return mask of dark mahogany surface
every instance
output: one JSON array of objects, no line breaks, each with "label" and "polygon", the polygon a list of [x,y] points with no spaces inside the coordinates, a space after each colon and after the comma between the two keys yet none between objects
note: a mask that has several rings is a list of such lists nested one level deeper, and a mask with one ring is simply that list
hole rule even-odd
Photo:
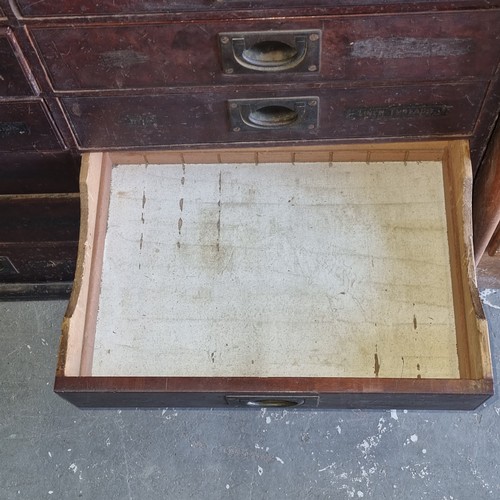
[{"label": "dark mahogany surface", "polygon": [[[239,22],[182,23],[74,26],[45,29],[33,28],[31,32],[49,73],[53,88],[58,91],[67,91],[152,88],[202,85],[236,85],[258,83],[286,83],[292,79],[299,84],[333,81],[346,83],[399,82],[460,81],[466,79],[490,79],[495,70],[498,60],[498,48],[491,41],[499,33],[500,11],[471,12],[466,17],[461,13],[446,13],[376,16],[343,16],[323,19],[281,20],[258,20]],[[322,47],[319,71],[288,74],[257,72],[240,75],[225,75],[221,67],[218,34],[225,31],[245,32],[273,30],[321,30]]]}]

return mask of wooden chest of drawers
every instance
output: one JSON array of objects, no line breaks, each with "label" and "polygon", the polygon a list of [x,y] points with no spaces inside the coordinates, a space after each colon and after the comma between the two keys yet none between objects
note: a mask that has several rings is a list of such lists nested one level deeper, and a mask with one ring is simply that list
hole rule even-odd
[{"label": "wooden chest of drawers", "polygon": [[[9,172],[20,164],[24,173],[54,157],[54,172],[58,172],[58,158],[68,158],[68,176],[74,175],[74,156],[91,151],[180,150],[186,158],[198,151],[203,159],[207,148],[239,157],[237,150],[253,147],[258,156],[277,146],[301,155],[294,147],[313,145],[323,151],[322,161],[330,161],[336,145],[367,143],[363,158],[408,161],[412,148],[381,150],[372,145],[389,141],[470,140],[473,171],[478,171],[498,114],[500,87],[499,72],[500,4],[495,1],[475,0],[401,2],[356,0],[265,0],[124,1],[0,0],[0,59],[9,76],[0,83],[0,147],[5,159],[1,170]],[[457,320],[458,373],[442,382],[436,373],[421,379],[388,376],[388,382],[378,377],[276,379],[262,384],[258,377],[235,380],[235,385],[226,385],[230,378],[188,379],[165,377],[92,377],[84,366],[81,378],[60,371],[56,389],[79,404],[191,404],[196,393],[203,405],[256,400],[260,390],[266,398],[290,393],[306,402],[328,406],[409,406],[413,406],[470,407],[479,404],[492,390],[485,345],[484,322],[471,315]],[[74,232],[65,229],[77,216],[78,202],[69,190],[63,203],[58,192],[39,193],[35,205],[25,202],[32,223],[36,219],[43,228],[57,212],[62,245],[74,246]],[[454,298],[473,311],[477,304],[469,292],[471,265],[455,274],[460,252],[471,253],[467,243],[453,243],[452,274],[466,288],[453,284]],[[0,279],[40,279],[29,255],[9,269],[13,276],[0,273]],[[56,255],[42,252],[34,261],[54,280],[69,276],[67,266],[62,274],[48,272]],[[13,233],[5,263],[10,262],[21,239]],[[457,149],[439,146],[439,159],[450,158]],[[61,250],[65,266],[72,250]],[[0,201],[11,207],[11,193]],[[283,149],[271,151],[276,162]],[[429,153],[434,160],[437,150],[432,146]],[[460,226],[448,221],[448,229]]]},{"label": "wooden chest of drawers", "polygon": [[82,188],[83,215],[76,283],[63,328],[55,392],[79,406],[253,406],[454,408],[473,409],[493,392],[487,328],[475,287],[470,222],[471,169],[465,142],[439,143],[346,147],[217,150],[103,155],[97,153],[86,156]]}]

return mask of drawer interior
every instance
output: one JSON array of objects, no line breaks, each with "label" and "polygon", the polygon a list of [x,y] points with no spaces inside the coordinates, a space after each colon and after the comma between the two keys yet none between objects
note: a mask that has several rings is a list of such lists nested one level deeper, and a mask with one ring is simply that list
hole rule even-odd
[{"label": "drawer interior", "polygon": [[71,377],[205,377],[294,378],[298,377],[416,379],[478,379],[490,377],[487,332],[471,273],[463,211],[466,172],[450,160],[463,145],[450,150],[444,143],[419,146],[391,145],[343,149],[339,147],[258,151],[180,152],[105,155],[95,153],[85,156],[82,191],[82,229],[77,280],[63,330],[59,374]]},{"label": "drawer interior", "polygon": [[458,371],[441,163],[321,163],[158,165],[116,165],[112,171],[110,200],[92,370],[94,376],[115,376],[130,372],[142,376],[365,376],[457,377]]}]

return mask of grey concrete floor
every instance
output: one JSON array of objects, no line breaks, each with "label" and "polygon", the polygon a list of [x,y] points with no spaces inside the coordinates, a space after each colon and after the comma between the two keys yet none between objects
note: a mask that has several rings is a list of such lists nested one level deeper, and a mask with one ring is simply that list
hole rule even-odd
[{"label": "grey concrete floor", "polygon": [[[60,325],[66,305],[65,301],[0,303],[0,499],[171,499],[316,499],[432,499],[447,500],[500,499],[500,402],[496,396],[474,412],[386,411],[307,411],[233,410],[223,411],[164,409],[152,410],[79,410],[52,393],[52,387]],[[500,360],[500,289],[482,293],[490,326],[495,369],[498,377]]]}]

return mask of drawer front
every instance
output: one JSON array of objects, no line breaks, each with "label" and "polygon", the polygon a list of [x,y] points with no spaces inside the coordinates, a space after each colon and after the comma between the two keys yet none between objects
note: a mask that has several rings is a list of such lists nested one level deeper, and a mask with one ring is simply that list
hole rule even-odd
[{"label": "drawer front", "polygon": [[19,194],[64,193],[77,193],[79,189],[79,159],[67,151],[57,152],[53,151],[42,153],[31,152],[21,153],[17,152],[11,153],[3,153],[0,165],[0,195]]},{"label": "drawer front", "polygon": [[[62,99],[80,145],[84,149],[132,148],[189,144],[238,143],[260,143],[264,141],[275,141],[395,137],[466,136],[471,133],[483,98],[485,87],[471,84],[453,85],[437,85],[424,88],[410,86],[390,88],[343,90],[336,89],[316,91],[311,96],[311,89],[287,94],[276,90],[266,93],[244,92],[192,94],[177,94],[161,96],[86,97],[70,97]],[[303,106],[318,107],[314,114]]]},{"label": "drawer front", "polygon": [[78,240],[67,242],[51,242],[6,243],[0,242],[0,284],[11,283],[19,284],[24,283],[72,281],[74,278],[77,254]]},{"label": "drawer front", "polygon": [[62,144],[59,140],[46,111],[45,107],[41,101],[37,100],[29,101],[7,102],[0,103],[0,151],[6,152],[27,151],[59,150],[63,148]]},{"label": "drawer front", "polygon": [[[139,0],[105,0],[98,2],[94,0],[40,0],[36,2],[28,0],[16,0],[17,4],[22,15],[27,17],[36,16],[80,16],[97,15],[148,14],[178,12],[222,11],[241,10],[271,9],[278,8],[304,7],[304,0],[191,0],[187,2],[183,0],[151,0],[147,1]],[[308,10],[315,7],[342,7],[372,5],[383,6],[393,2],[386,0],[308,0],[307,5]],[[469,0],[456,0],[454,4],[471,4]],[[437,2],[434,0],[420,0],[419,3],[428,4]]]},{"label": "drawer front", "polygon": [[64,281],[73,279],[77,250],[79,230],[79,195],[48,195],[0,196],[0,283],[17,283],[35,281]]},{"label": "drawer front", "polygon": [[[500,35],[500,11],[463,13],[449,13],[355,17],[341,17],[282,22],[258,21],[245,22],[177,23],[157,25],[90,26],[31,29],[55,90],[65,91],[168,87],[187,85],[249,84],[260,82],[290,82],[290,72],[296,82],[325,81],[436,81],[491,77],[498,62],[498,46]],[[291,35],[295,30],[298,40],[303,33],[312,31],[301,46]],[[301,63],[302,52],[311,62]],[[265,58],[273,60],[274,64],[266,64]],[[241,55],[242,50],[248,56],[245,60]]]},{"label": "drawer front", "polygon": [[23,96],[33,94],[31,87],[16,56],[15,51],[17,44],[12,33],[9,29],[0,29],[0,96]]}]

